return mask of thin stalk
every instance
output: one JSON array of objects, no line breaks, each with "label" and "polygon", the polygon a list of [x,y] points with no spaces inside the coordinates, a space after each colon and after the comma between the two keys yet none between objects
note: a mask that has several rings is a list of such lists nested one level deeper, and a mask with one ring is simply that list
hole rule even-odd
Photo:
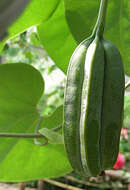
[{"label": "thin stalk", "polygon": [[[40,134],[36,133],[8,133],[0,132],[0,139],[1,137],[5,137],[9,138],[7,137],[14,138],[46,138],[46,137]],[[59,126],[55,128],[52,128],[53,131],[57,131],[61,129],[62,127],[63,126]]]},{"label": "thin stalk", "polygon": [[9,133],[0,133],[0,137],[6,137],[19,138],[44,138],[44,136],[40,134],[36,134],[34,133],[35,134],[28,133],[30,134],[20,133],[11,133],[13,134]]},{"label": "thin stalk", "polygon": [[[41,142],[37,140],[39,139],[35,138],[34,139],[34,144],[41,146],[44,146],[48,144],[48,140],[45,136],[44,138],[45,142]],[[40,116],[40,118],[37,125],[36,124],[35,133],[39,134],[37,133],[39,133],[39,129],[41,122],[43,118],[43,116]]]},{"label": "thin stalk", "polygon": [[101,38],[103,37],[104,30],[105,26],[106,14],[107,10],[108,0],[101,0],[100,5],[98,16],[97,21],[92,33],[92,36],[96,34]]},{"label": "thin stalk", "polygon": [[60,125],[54,128],[51,129],[54,131],[59,131],[62,127],[62,125]]}]

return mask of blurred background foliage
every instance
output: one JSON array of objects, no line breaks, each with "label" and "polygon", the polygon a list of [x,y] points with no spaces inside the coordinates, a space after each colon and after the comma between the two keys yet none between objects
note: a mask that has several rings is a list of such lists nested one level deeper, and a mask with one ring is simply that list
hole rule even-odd
[{"label": "blurred background foliage", "polygon": [[32,27],[27,31],[16,37],[8,41],[7,42],[2,52],[1,59],[1,63],[25,63],[30,64],[36,68],[40,71],[45,81],[45,93],[41,99],[41,101],[39,105],[40,112],[44,115],[50,114],[51,113],[58,107],[63,104],[64,91],[64,87],[66,78],[63,72],[59,69],[57,67],[51,59],[47,54],[44,49],[40,44],[36,31],[36,27]]},{"label": "blurred background foliage", "polygon": [[[2,52],[0,59],[0,64],[11,63],[24,63],[31,64],[41,72],[43,77],[45,81],[45,93],[42,97],[38,107],[41,114],[43,115],[47,115],[51,113],[59,106],[63,104],[64,93],[64,89],[66,78],[63,72],[59,69],[57,67],[51,58],[47,54],[43,47],[40,44],[36,29],[37,28],[33,27],[16,37],[8,41],[7,42]],[[117,178],[117,179],[101,177],[94,179],[95,178],[90,179],[92,184],[96,184],[97,185],[86,189],[101,189],[99,188],[106,189],[122,189],[126,188],[127,190],[126,184],[130,183],[130,88],[128,88],[125,94],[124,117],[123,128],[126,129],[122,132],[120,140],[120,153],[124,154],[125,159],[125,163],[123,167],[118,169],[118,173],[127,178],[126,181]],[[84,189],[85,185],[74,182],[70,183],[68,179],[64,178],[59,178],[58,180],[65,183],[76,185],[76,186]],[[45,186],[44,189],[61,189],[51,185],[50,184],[46,184],[46,188]],[[29,187],[37,187],[37,181],[29,183]],[[70,174],[78,179],[84,180],[75,173]],[[126,80],[130,80],[129,79],[126,75]]]}]

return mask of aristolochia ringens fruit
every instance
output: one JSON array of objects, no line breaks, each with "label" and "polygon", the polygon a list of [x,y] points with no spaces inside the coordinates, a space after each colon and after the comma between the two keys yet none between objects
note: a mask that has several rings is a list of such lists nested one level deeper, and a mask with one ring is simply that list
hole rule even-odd
[{"label": "aristolochia ringens fruit", "polygon": [[[123,116],[124,92],[124,86],[125,86],[123,65],[122,61],[121,56],[117,48],[110,42],[103,39],[102,35],[99,35],[103,32],[97,27],[95,31],[90,38],[86,39],[78,46],[71,57],[68,69],[67,76],[67,80],[65,92],[64,113],[64,124],[63,129],[65,146],[68,158],[74,170],[84,176],[96,176],[106,169],[112,168],[116,161],[119,149],[119,142]],[[105,2],[104,0],[101,2]]]}]

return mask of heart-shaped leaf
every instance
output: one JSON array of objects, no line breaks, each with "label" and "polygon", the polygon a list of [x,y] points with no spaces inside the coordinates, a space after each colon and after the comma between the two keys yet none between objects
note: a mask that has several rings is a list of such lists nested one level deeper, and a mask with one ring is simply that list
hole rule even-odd
[{"label": "heart-shaped leaf", "polygon": [[[44,85],[43,79],[40,73],[36,69],[29,65],[25,64],[17,63],[19,64],[6,64],[0,65],[0,128],[0,132],[13,133],[33,133],[37,124],[39,120],[40,116],[37,109],[37,105],[43,93]],[[60,176],[70,171],[71,169],[64,150],[64,145],[53,145],[49,144],[46,146],[39,146],[34,144],[34,140],[30,139],[6,138],[0,137],[0,181],[23,181],[34,180],[49,177],[55,177]],[[62,108],[60,108],[51,116],[43,119],[40,127],[45,128],[43,127],[50,128],[62,124]]]}]

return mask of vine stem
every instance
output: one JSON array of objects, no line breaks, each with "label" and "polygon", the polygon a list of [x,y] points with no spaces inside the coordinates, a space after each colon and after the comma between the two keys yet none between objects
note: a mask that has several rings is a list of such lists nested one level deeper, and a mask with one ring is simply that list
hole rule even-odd
[{"label": "vine stem", "polygon": [[23,133],[11,133],[13,134],[9,133],[0,133],[0,137],[11,137],[16,138],[14,137],[19,138],[43,138],[43,135],[39,134],[34,134],[36,133],[32,134],[34,133],[30,134],[32,133],[27,134]]},{"label": "vine stem", "polygon": [[93,36],[95,36],[96,33],[101,39],[103,36],[105,26],[106,14],[107,10],[108,0],[101,0],[100,2],[100,6],[98,16],[97,21],[93,30],[92,35]]},{"label": "vine stem", "polygon": [[[47,138],[45,136],[37,133],[7,133],[1,132],[0,134],[0,138],[3,137],[9,137],[12,138],[10,137],[15,138]],[[53,131],[57,131],[62,128],[62,126],[58,126],[58,127],[52,129]]]}]

